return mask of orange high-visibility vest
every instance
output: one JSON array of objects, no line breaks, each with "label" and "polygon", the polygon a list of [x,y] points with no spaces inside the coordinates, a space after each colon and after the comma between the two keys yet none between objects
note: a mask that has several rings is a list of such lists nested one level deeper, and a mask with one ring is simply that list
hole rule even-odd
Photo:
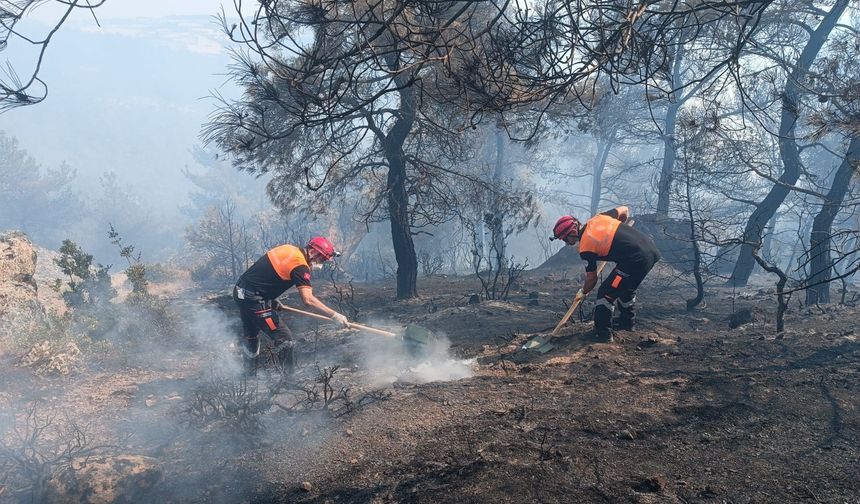
[{"label": "orange high-visibility vest", "polygon": [[279,278],[286,281],[290,280],[292,271],[299,266],[309,266],[302,250],[296,246],[287,244],[276,247],[267,252],[267,256]]},{"label": "orange high-visibility vest", "polygon": [[587,221],[583,235],[580,238],[579,253],[590,252],[594,253],[600,257],[604,257],[608,255],[615,235],[621,221],[607,215],[600,214],[593,217]]}]

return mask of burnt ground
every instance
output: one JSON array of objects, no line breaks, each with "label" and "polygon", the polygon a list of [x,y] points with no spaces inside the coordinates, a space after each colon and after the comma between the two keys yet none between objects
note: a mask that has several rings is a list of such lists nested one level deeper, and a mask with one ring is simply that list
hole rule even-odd
[{"label": "burnt ground", "polygon": [[[297,411],[274,406],[265,413],[258,428],[186,424],[179,413],[193,386],[205,378],[213,364],[199,348],[177,348],[153,362],[145,359],[146,350],[120,357],[109,353],[90,359],[78,373],[66,378],[33,378],[28,370],[4,365],[2,379],[22,384],[4,391],[3,405],[21,404],[35,396],[73,409],[105,437],[129,432],[124,451],[154,456],[164,463],[164,481],[145,502],[304,502],[313,503],[416,502],[654,502],[705,503],[860,502],[860,334],[857,309],[849,306],[801,307],[793,300],[783,339],[773,335],[774,301],[763,285],[743,290],[709,288],[705,307],[686,313],[683,300],[692,292],[655,274],[639,292],[640,316],[637,332],[620,332],[615,343],[598,343],[589,336],[590,324],[577,321],[566,328],[551,352],[542,354],[519,349],[531,334],[551,328],[566,308],[560,300],[575,291],[574,282],[533,273],[509,300],[467,305],[467,297],[477,286],[470,278],[436,278],[422,281],[423,299],[395,303],[389,285],[357,285],[356,304],[365,320],[420,324],[447,335],[454,356],[474,359],[473,378],[416,384],[407,373],[387,380],[370,380],[366,359],[356,357],[388,344],[380,338],[295,323],[304,373],[314,373],[314,363],[339,365],[337,387],[348,386],[356,399],[376,389],[382,393],[349,409]],[[728,316],[749,307],[753,322],[729,330]]]}]

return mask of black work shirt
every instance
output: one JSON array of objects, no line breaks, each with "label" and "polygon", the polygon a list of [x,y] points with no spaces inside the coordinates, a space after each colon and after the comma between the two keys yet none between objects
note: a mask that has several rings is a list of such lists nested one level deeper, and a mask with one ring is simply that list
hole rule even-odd
[{"label": "black work shirt", "polygon": [[241,275],[237,283],[239,287],[255,293],[267,300],[275,299],[292,287],[311,286],[311,271],[309,267],[304,265],[296,266],[292,271],[288,280],[281,279],[277,274],[267,254],[259,259]]},{"label": "black work shirt", "polygon": [[[580,253],[580,257],[587,262],[586,271],[591,272],[596,271],[598,261],[609,261],[617,263],[621,268],[635,269],[641,266],[649,269],[660,260],[660,254],[652,238],[646,234],[628,225],[620,225],[616,231],[608,254],[604,257],[599,257],[596,253],[590,252]],[[610,215],[614,210],[604,213]]]}]

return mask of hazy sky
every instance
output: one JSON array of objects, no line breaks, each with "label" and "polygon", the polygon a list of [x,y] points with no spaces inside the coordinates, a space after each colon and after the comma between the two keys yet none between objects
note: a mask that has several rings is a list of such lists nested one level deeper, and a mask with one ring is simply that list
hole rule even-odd
[{"label": "hazy sky", "polygon": [[[121,182],[125,182],[166,213],[175,214],[192,188],[180,171],[193,163],[189,150],[200,141],[200,129],[217,105],[211,94],[219,93],[229,97],[238,93],[225,76],[230,59],[225,46],[228,42],[213,17],[222,3],[215,0],[108,0],[96,10],[101,26],[97,27],[88,11],[76,12],[56,35],[47,52],[40,76],[48,83],[49,97],[39,105],[17,108],[0,115],[0,129],[18,138],[23,146],[45,167],[54,167],[66,160],[78,173],[79,184],[96,188],[99,176],[108,171],[116,172]],[[40,22],[54,20],[57,13],[50,2],[34,9],[27,29],[38,31]],[[0,54],[0,60],[15,54],[12,39],[8,51]]]},{"label": "hazy sky", "polygon": [[[143,17],[150,18],[177,16],[211,15],[219,11],[223,2],[219,0],[107,0],[105,4],[96,10],[97,17],[102,20]],[[33,10],[32,14],[33,18],[43,21],[50,21],[54,19],[56,14],[55,7],[49,4],[42,4]],[[91,19],[91,14],[80,12],[75,15],[78,20],[82,17]],[[228,0],[223,6],[229,11],[233,10],[232,2]]]}]

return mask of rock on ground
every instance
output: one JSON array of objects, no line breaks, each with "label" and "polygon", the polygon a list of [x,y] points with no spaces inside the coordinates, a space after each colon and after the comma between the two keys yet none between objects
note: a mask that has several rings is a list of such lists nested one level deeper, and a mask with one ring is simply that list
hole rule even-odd
[{"label": "rock on ground", "polygon": [[21,360],[22,365],[33,368],[36,374],[45,376],[50,375],[68,375],[76,365],[80,362],[81,352],[78,346],[72,342],[68,342],[65,346],[58,348],[49,341],[46,340],[31,347],[27,354]]},{"label": "rock on ground", "polygon": [[45,322],[45,311],[38,298],[37,286],[33,277],[36,270],[37,256],[35,249],[24,233],[16,232],[0,234],[0,354],[9,344],[11,339],[23,333],[31,333],[43,327]]},{"label": "rock on ground", "polygon": [[728,324],[729,328],[734,329],[746,324],[752,323],[756,321],[756,315],[753,309],[749,307],[744,307],[732,313],[728,319]]},{"label": "rock on ground", "polygon": [[67,309],[61,293],[55,291],[52,287],[58,279],[67,279],[61,268],[56,264],[56,260],[62,256],[59,252],[35,245],[35,249],[38,258],[35,271],[33,278],[37,286],[38,294],[38,298],[45,310],[49,313],[53,312],[61,315],[66,313]]},{"label": "rock on ground", "polygon": [[76,503],[85,504],[115,504],[147,501],[142,497],[162,479],[162,468],[157,460],[149,457],[133,455],[120,455],[118,456],[102,456],[84,457],[73,459],[69,467],[62,471],[48,482],[45,497],[46,504]]}]

